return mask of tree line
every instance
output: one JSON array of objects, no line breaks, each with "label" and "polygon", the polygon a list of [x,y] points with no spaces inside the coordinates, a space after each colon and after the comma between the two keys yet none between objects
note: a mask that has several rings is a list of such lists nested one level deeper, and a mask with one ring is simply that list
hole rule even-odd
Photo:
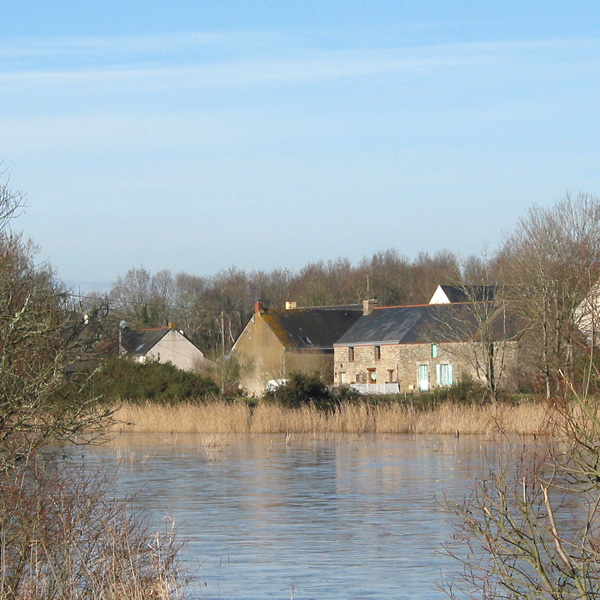
[{"label": "tree line", "polygon": [[298,270],[245,271],[233,266],[212,276],[205,277],[163,270],[152,274],[143,267],[133,268],[117,279],[106,300],[113,314],[133,328],[158,327],[173,322],[210,356],[227,353],[252,314],[254,301],[260,300],[266,307],[283,308],[287,301],[295,301],[299,307],[356,304],[367,298],[376,298],[382,306],[406,305],[427,303],[439,283],[459,286],[488,285],[502,291],[501,296],[528,325],[524,348],[531,387],[542,388],[547,397],[557,393],[566,380],[573,381],[580,361],[586,358],[585,343],[577,326],[577,307],[600,279],[600,199],[587,194],[569,195],[550,206],[533,206],[518,220],[514,231],[507,233],[496,251],[463,257],[447,249],[431,254],[423,252],[411,260],[394,249],[377,252],[354,265],[346,258],[312,262]]},{"label": "tree line", "polygon": [[[457,255],[445,250],[430,254],[423,252],[413,260],[401,255],[395,248],[375,253],[354,266],[347,258],[311,262],[296,272],[285,269],[275,269],[271,271],[245,271],[235,267],[220,271],[215,276],[203,277],[184,273],[172,274],[168,269],[152,273],[143,267],[133,268],[117,279],[108,295],[109,306],[133,328],[158,327],[174,322],[195,342],[210,353],[230,348],[252,314],[254,302],[259,300],[268,308],[284,308],[287,301],[293,301],[300,307],[359,304],[366,298],[377,298],[381,305],[419,304],[428,302],[438,283],[457,281],[465,272]],[[475,259],[470,259],[469,265],[477,264]]]}]

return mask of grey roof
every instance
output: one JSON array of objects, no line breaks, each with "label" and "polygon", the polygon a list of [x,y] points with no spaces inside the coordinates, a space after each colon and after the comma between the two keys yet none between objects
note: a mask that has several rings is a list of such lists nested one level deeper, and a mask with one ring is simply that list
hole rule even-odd
[{"label": "grey roof", "polygon": [[269,326],[284,347],[301,350],[333,348],[334,342],[354,324],[362,315],[362,306],[352,305],[340,307],[314,307],[283,310],[283,309],[263,310],[262,317]]},{"label": "grey roof", "polygon": [[170,327],[141,330],[132,330],[127,328],[122,331],[121,344],[124,350],[129,354],[137,356],[144,356],[150,350],[170,331]]},{"label": "grey roof", "polygon": [[[405,344],[463,342],[477,340],[479,315],[492,313],[492,306],[488,303],[452,303],[450,304],[435,304],[381,308],[374,309],[371,314],[362,317],[345,333],[337,340],[336,345],[384,344]],[[519,335],[514,321],[509,323],[511,331],[504,330],[505,320],[490,318],[499,322],[495,335],[496,339],[512,339]],[[487,312],[476,310],[485,306]]]}]

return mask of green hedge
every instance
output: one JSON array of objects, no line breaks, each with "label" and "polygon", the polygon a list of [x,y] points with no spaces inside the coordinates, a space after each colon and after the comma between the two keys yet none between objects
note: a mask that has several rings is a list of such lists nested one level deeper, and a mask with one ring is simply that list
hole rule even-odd
[{"label": "green hedge", "polygon": [[335,407],[339,403],[338,399],[326,385],[318,374],[308,374],[296,372],[291,374],[287,380],[274,391],[269,391],[265,393],[265,400],[270,401],[275,401],[288,408],[298,408],[306,404],[311,404],[322,410],[329,410]]},{"label": "green hedge", "polygon": [[198,400],[219,395],[219,387],[212,379],[198,374],[183,371],[168,362],[164,364],[154,361],[143,363],[139,363],[123,358],[112,358],[94,373],[92,380],[93,388],[95,393],[102,396],[107,403],[119,399],[135,402],[153,401],[163,403],[170,403],[185,400]]}]

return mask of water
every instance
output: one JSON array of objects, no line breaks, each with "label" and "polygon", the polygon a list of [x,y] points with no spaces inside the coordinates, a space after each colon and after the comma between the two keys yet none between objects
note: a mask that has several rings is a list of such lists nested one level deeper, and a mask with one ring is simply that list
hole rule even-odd
[{"label": "water", "polygon": [[441,573],[450,574],[458,566],[440,552],[442,543],[452,535],[454,518],[439,506],[445,496],[460,500],[469,488],[471,478],[479,476],[485,464],[485,455],[494,445],[480,437],[377,435],[282,436],[270,435],[246,436],[125,434],[109,445],[86,449],[86,462],[119,465],[118,494],[137,493],[136,503],[148,510],[157,524],[168,514],[175,519],[180,534],[189,541],[184,555],[199,576],[192,597],[210,600],[264,600],[271,599],[320,600],[388,599],[419,598],[424,600],[446,598],[436,585]]}]

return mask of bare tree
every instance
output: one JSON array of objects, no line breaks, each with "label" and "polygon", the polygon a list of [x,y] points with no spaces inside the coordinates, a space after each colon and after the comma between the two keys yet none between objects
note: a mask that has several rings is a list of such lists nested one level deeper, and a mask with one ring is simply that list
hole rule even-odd
[{"label": "bare tree", "polygon": [[183,329],[186,334],[196,343],[201,342],[201,334],[202,314],[205,308],[202,304],[202,300],[206,291],[208,284],[207,280],[202,277],[193,276],[182,273],[178,273],[174,279],[174,318],[177,326]]},{"label": "bare tree", "polygon": [[600,598],[600,467],[598,401],[590,398],[578,398],[556,410],[552,415],[553,437],[544,438],[521,450],[503,438],[494,456],[490,456],[487,472],[475,482],[471,495],[462,503],[449,502],[449,507],[458,515],[460,523],[453,540],[446,543],[446,551],[463,566],[460,573],[443,581],[441,585],[451,598],[552,600],[573,598],[590,600]]},{"label": "bare tree", "polygon": [[21,236],[2,231],[0,235],[0,461],[6,469],[52,440],[70,439],[104,422],[102,411],[98,412],[95,398],[84,393],[87,379],[82,373],[79,377],[68,377],[69,367],[86,357],[94,342],[93,328],[88,329],[83,316],[77,312],[70,296],[49,268],[35,266],[35,247],[23,241]]},{"label": "bare tree", "polygon": [[[476,325],[475,329],[469,339],[468,350],[469,359],[478,377],[492,402],[495,402],[502,387],[507,385],[508,375],[505,368],[509,358],[509,353],[516,354],[516,346],[521,330],[514,314],[512,316],[500,294],[496,298],[482,301],[478,296],[475,286],[462,286],[470,300],[470,313]],[[483,289],[493,289],[486,285]]]},{"label": "bare tree", "polygon": [[119,277],[113,287],[110,294],[111,300],[115,308],[124,319],[133,327],[144,327],[152,326],[150,314],[148,308],[151,301],[151,292],[152,278],[150,272],[142,267],[130,269],[123,277]]},{"label": "bare tree", "polygon": [[485,256],[480,258],[471,257],[462,273],[470,272],[470,279],[461,278],[453,284],[459,290],[467,303],[468,319],[455,319],[451,326],[461,333],[463,339],[468,340],[465,351],[467,360],[472,366],[488,397],[495,402],[501,389],[509,386],[507,364],[516,362],[517,344],[526,329],[528,324],[506,298],[504,284],[492,275],[494,263]]},{"label": "bare tree", "polygon": [[25,197],[21,192],[12,190],[10,187],[10,181],[5,171],[0,171],[0,177],[4,177],[5,181],[0,184],[0,230],[5,232],[8,228],[12,219],[18,215],[25,205]]},{"label": "bare tree", "polygon": [[428,302],[432,294],[438,285],[459,280],[460,278],[460,264],[457,256],[452,252],[448,250],[440,250],[432,256],[425,252],[421,252],[413,263],[411,269],[412,279],[410,283],[411,296],[410,302],[414,304],[419,304]]},{"label": "bare tree", "polygon": [[546,397],[550,398],[561,391],[560,383],[563,375],[573,382],[577,338],[579,334],[576,324],[576,309],[600,278],[600,201],[592,196],[581,194],[575,198],[568,196],[550,208],[535,206],[519,221],[515,232],[506,239],[498,258],[506,279],[508,295],[521,310],[522,315],[530,321],[529,336],[531,355],[544,379]]},{"label": "bare tree", "polygon": [[129,269],[125,276],[118,278],[110,293],[111,301],[115,311],[132,327],[159,327],[168,325],[175,312],[176,286],[171,272],[167,270],[162,270],[152,274],[143,267]]},{"label": "bare tree", "polygon": [[89,358],[101,329],[101,322],[106,313],[103,303],[89,304],[86,316],[79,311],[79,303],[56,278],[50,266],[36,263],[37,246],[17,233],[12,233],[9,226],[23,204],[23,195],[14,192],[5,184],[0,186],[0,467],[5,473],[20,463],[32,459],[38,450],[50,442],[57,443],[75,439],[83,433],[92,431],[106,424],[110,411],[102,409],[87,386],[89,382],[86,371],[76,372],[74,366]]},{"label": "bare tree", "polygon": [[150,296],[149,311],[151,316],[150,320],[157,326],[166,326],[171,321],[171,317],[174,313],[174,304],[176,295],[175,290],[175,283],[172,275],[170,271],[165,269],[157,272],[152,276],[150,284]]},{"label": "bare tree", "polygon": [[324,261],[318,261],[310,263],[301,269],[297,276],[295,277],[292,286],[294,299],[303,306],[321,306],[333,304],[333,291],[329,285],[327,267]]},{"label": "bare tree", "polygon": [[266,306],[273,308],[284,308],[287,301],[298,300],[291,296],[291,275],[288,269],[274,269],[268,273],[260,270],[254,271],[249,274],[250,287],[253,295],[252,300],[256,301],[260,300]]},{"label": "bare tree", "polygon": [[361,275],[361,282],[364,293],[361,300],[369,298],[377,298],[381,305],[391,306],[405,304],[411,302],[411,287],[412,283],[411,276],[412,268],[410,262],[406,257],[402,256],[394,249],[381,252],[376,252],[369,258],[363,259],[358,268]]},{"label": "bare tree", "polygon": [[89,388],[90,374],[81,367],[93,346],[102,323],[101,306],[90,305],[86,317],[79,310],[78,302],[54,276],[52,269],[35,261],[36,247],[10,231],[8,224],[21,205],[22,196],[12,193],[7,186],[0,186],[0,597],[9,600],[28,598],[61,598],[65,600],[80,600],[84,598],[159,598],[167,600],[183,597],[178,585],[182,580],[177,559],[178,545],[169,531],[153,538],[127,500],[115,503],[114,490],[98,473],[93,473],[87,468],[77,471],[64,460],[56,460],[55,451],[69,442],[80,442],[109,424],[111,411],[102,406]]}]

